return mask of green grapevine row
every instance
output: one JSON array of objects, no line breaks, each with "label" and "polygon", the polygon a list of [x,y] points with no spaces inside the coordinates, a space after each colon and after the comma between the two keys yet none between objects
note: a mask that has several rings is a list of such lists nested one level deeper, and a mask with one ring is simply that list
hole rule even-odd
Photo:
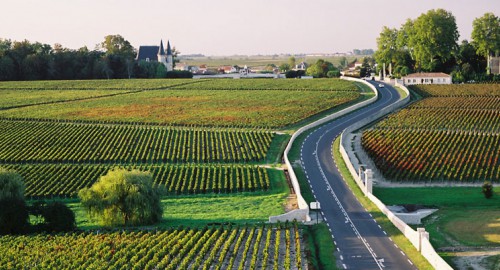
[{"label": "green grapevine row", "polygon": [[264,159],[275,133],[260,131],[209,131],[201,129],[186,129],[165,127],[73,124],[52,122],[22,121],[8,121],[0,120],[0,163],[11,163],[15,162],[26,163],[149,163],[172,162],[194,162],[198,163],[215,162],[243,162],[260,161]]},{"label": "green grapevine row", "polygon": [[301,80],[273,80],[251,79],[231,80],[216,80],[204,81],[203,83],[175,86],[174,89],[193,89],[216,90],[281,90],[322,91],[358,91],[357,87],[350,81],[334,79],[316,79],[311,81]]},{"label": "green grapevine row", "polygon": [[387,179],[402,181],[451,181],[470,182],[487,180],[496,182],[500,180],[500,134],[488,134],[465,132],[439,131],[423,130],[419,131],[411,130],[390,130],[372,129],[364,132],[362,136],[362,144],[369,155],[374,161],[377,167]]},{"label": "green grapevine row", "polygon": [[419,85],[411,86],[411,89],[418,93],[420,95],[426,97],[435,96],[433,97],[444,96],[450,96],[454,97],[467,96],[471,97],[484,96],[500,96],[500,84],[467,84],[459,85],[453,84],[451,85]]},{"label": "green grapevine row", "polygon": [[[108,233],[77,232],[54,235],[43,234],[27,236],[0,236],[0,266],[4,269],[172,269],[303,269],[303,259],[300,252],[301,246],[299,231],[296,224],[292,225],[288,224],[284,226],[263,225],[258,227],[206,227],[198,229],[182,228],[159,231],[112,232]],[[260,255],[270,253],[276,260],[267,260]],[[284,241],[278,241],[280,235],[285,235]],[[265,240],[260,240],[265,235]]]},{"label": "green grapevine row", "polygon": [[[389,116],[383,121],[376,125],[376,128],[385,129],[422,129],[445,130],[482,131],[480,132],[500,133],[500,108],[497,110],[471,109],[447,109],[417,108],[411,107],[404,109],[397,113]],[[498,101],[500,105],[500,98]]]},{"label": "green grapevine row", "polygon": [[[172,165],[166,164],[164,165],[134,165],[120,166],[129,169],[138,169],[142,171],[149,171],[153,174],[154,184],[162,189],[169,195],[185,194],[216,193],[226,193],[262,191],[269,190],[271,186],[268,169],[247,165],[202,165],[190,164]],[[112,165],[100,165],[86,164],[82,165],[60,164],[28,164],[24,165],[14,164],[6,164],[1,166],[17,171],[25,178],[26,196],[39,198],[58,197],[74,197],[80,189],[91,186],[100,177],[116,166]]]}]

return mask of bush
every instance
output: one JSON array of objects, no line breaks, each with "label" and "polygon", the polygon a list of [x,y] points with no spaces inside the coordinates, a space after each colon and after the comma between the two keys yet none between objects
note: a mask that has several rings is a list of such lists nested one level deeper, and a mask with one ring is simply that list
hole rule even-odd
[{"label": "bush", "polygon": [[166,72],[166,78],[193,78],[193,74],[189,71],[183,71],[173,70],[175,71],[170,71]]},{"label": "bush", "polygon": [[20,234],[28,232],[29,226],[29,216],[26,204],[24,199],[16,198],[10,197],[12,198],[5,198],[0,200],[0,235],[11,234]]},{"label": "bush", "polygon": [[491,198],[493,195],[493,186],[490,182],[486,181],[482,186],[482,192],[487,199]]},{"label": "bush", "polygon": [[286,78],[300,78],[305,75],[305,71],[303,70],[291,70],[285,73]]}]

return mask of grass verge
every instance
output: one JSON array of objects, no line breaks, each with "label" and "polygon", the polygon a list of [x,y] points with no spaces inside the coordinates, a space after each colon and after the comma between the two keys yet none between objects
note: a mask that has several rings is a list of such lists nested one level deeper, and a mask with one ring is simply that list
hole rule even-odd
[{"label": "grass verge", "polygon": [[366,198],[355,182],[348,170],[344,161],[341,156],[339,148],[340,144],[340,136],[335,141],[333,147],[334,159],[338,166],[339,170],[343,176],[347,184],[351,189],[358,200],[372,215],[377,222],[388,234],[392,239],[403,251],[418,269],[434,269],[429,263],[416,249],[411,243],[387,218],[368,198]]},{"label": "grass verge", "polygon": [[[164,197],[161,201],[164,210],[163,219],[160,223],[154,225],[154,227],[165,228],[178,227],[179,225],[188,226],[203,226],[207,224],[233,223],[238,224],[267,222],[270,216],[284,214],[284,203],[289,194],[289,190],[283,172],[278,170],[268,170],[272,188],[270,192],[262,192],[230,194],[197,195],[187,196]],[[66,201],[67,204],[75,213],[78,228],[83,230],[101,228],[95,220],[89,219],[85,210],[78,201]]]},{"label": "grass verge", "polygon": [[276,134],[274,139],[271,143],[270,147],[267,153],[266,160],[267,164],[276,164],[281,163],[282,156],[287,144],[291,137],[289,134]]},{"label": "grass verge", "polygon": [[325,223],[320,223],[315,225],[303,227],[303,235],[306,245],[306,255],[308,263],[308,269],[314,270],[327,269],[337,269],[335,256],[333,256],[335,249],[335,247],[331,238],[328,228]]},{"label": "grass verge", "polygon": [[492,198],[488,199],[484,198],[480,187],[418,187],[414,188],[376,188],[373,193],[385,203],[390,205],[413,204],[422,205],[440,209],[422,222],[431,236],[431,241],[434,246],[438,248],[449,247],[460,245],[472,247],[500,247],[500,231],[497,230],[500,225],[500,210],[498,206],[500,205],[500,187],[494,188],[494,194]]}]

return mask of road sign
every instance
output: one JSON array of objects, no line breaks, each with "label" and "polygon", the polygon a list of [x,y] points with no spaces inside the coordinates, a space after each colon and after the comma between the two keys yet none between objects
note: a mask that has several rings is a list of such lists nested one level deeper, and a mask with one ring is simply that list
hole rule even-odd
[{"label": "road sign", "polygon": [[315,210],[321,209],[320,207],[320,203],[318,202],[311,202],[310,205],[310,209]]}]

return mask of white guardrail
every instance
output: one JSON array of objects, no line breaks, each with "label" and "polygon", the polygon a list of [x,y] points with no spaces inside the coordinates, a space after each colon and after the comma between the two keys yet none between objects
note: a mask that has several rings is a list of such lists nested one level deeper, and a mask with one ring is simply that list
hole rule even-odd
[{"label": "white guardrail", "polygon": [[350,147],[347,134],[351,133],[397,109],[407,104],[410,100],[410,94],[408,89],[404,85],[400,85],[396,81],[396,85],[402,89],[407,93],[407,97],[404,98],[393,104],[386,107],[380,111],[346,128],[341,135],[340,152],[351,174],[362,191],[387,217],[405,236],[428,261],[435,269],[452,270],[453,268],[439,256],[429,241],[429,234],[422,228],[418,228],[416,232],[387,208],[385,204],[372,194],[368,190],[362,180],[351,161],[345,147]]},{"label": "white guardrail", "polygon": [[296,194],[299,209],[293,210],[284,214],[276,216],[272,216],[269,218],[269,222],[274,222],[290,220],[306,221],[310,221],[309,208],[307,203],[302,196],[299,184],[297,177],[289,160],[288,157],[289,152],[296,138],[304,132],[312,128],[316,127],[334,119],[349,113],[360,108],[370,104],[376,101],[378,97],[378,92],[374,86],[362,80],[346,77],[342,77],[342,79],[364,83],[370,86],[370,88],[375,92],[375,96],[369,99],[344,109],[307,125],[297,130],[292,136],[284,152],[284,158],[286,166],[288,169],[290,179]]}]

